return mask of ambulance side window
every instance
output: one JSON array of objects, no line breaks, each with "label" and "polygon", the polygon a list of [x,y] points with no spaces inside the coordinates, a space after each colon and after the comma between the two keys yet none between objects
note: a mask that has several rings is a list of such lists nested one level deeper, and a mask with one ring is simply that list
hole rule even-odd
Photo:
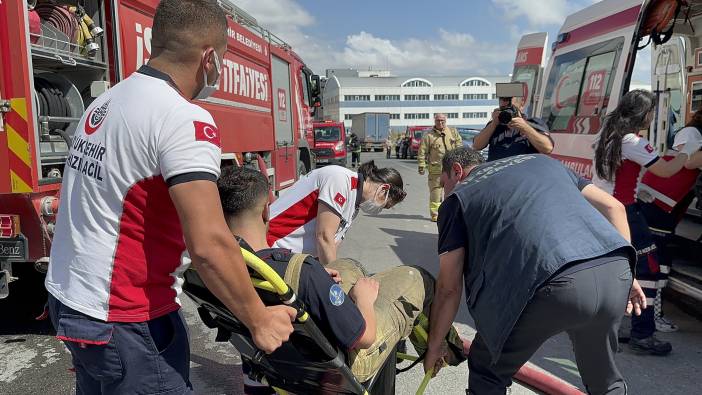
[{"label": "ambulance side window", "polygon": [[616,54],[614,51],[603,54],[590,57],[585,71],[585,75],[580,94],[580,98],[577,115],[582,116],[591,116],[600,115],[602,111],[606,111],[606,98],[608,98],[611,90],[610,77],[613,71],[613,65]]},{"label": "ambulance side window", "polygon": [[611,76],[615,73],[624,40],[620,37],[611,40],[559,55],[555,59],[548,78],[544,97],[541,117],[548,125],[552,132],[593,134],[598,132],[600,120],[604,115],[613,83]]}]

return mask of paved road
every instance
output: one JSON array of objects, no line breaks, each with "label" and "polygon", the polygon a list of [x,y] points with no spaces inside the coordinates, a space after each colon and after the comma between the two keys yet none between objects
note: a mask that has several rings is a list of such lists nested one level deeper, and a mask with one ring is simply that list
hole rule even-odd
[{"label": "paved road", "polygon": [[[74,390],[74,377],[70,370],[70,357],[53,337],[48,322],[34,322],[32,318],[45,297],[41,291],[41,277],[29,276],[11,285],[12,297],[0,302],[0,394],[71,394]],[[416,174],[415,164],[410,161],[392,160],[386,161],[382,154],[364,154],[364,159],[372,156],[380,166],[395,166],[402,174],[407,184],[408,197],[402,205],[377,217],[359,216],[342,247],[340,255],[358,258],[371,272],[379,271],[401,263],[420,265],[434,273],[438,271],[435,253],[437,227],[428,220],[428,196],[425,179]],[[619,366],[629,382],[633,394],[677,394],[698,392],[699,366],[702,361],[702,326],[699,321],[682,313],[673,306],[667,306],[667,312],[681,327],[681,333],[660,335],[673,342],[674,352],[667,358],[643,357],[633,355],[626,350],[618,355]],[[190,301],[183,297],[185,315],[190,327],[192,342],[192,380],[198,394],[243,394],[239,357],[230,345],[213,343],[215,334],[201,324]],[[558,336],[548,341],[531,360],[534,364],[575,385],[581,385],[570,344],[566,336]],[[444,369],[428,388],[427,394],[462,394],[467,378],[467,368],[464,364],[458,368]],[[413,394],[421,381],[421,371],[417,368],[398,377],[397,394]],[[456,320],[461,333],[469,338],[474,335],[474,324],[463,305]],[[521,387],[515,387],[512,394],[530,394],[534,392]]]}]

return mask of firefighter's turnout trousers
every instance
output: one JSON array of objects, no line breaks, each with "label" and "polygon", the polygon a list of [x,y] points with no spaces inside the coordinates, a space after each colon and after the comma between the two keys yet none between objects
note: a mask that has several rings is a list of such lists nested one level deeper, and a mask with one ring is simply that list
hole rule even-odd
[{"label": "firefighter's turnout trousers", "polygon": [[427,171],[428,175],[428,185],[430,193],[429,211],[432,220],[436,221],[438,217],[438,210],[443,198],[443,190],[440,183],[440,178],[442,170],[442,160],[447,151],[457,148],[462,147],[462,139],[456,130],[452,128],[447,128],[440,130],[435,128],[430,132],[426,133],[423,137],[420,146],[418,154],[418,169]]}]

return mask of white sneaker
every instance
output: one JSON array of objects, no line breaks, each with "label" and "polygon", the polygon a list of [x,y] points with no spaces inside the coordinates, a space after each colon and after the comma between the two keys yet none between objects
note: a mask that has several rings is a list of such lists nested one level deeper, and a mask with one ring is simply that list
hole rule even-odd
[{"label": "white sneaker", "polygon": [[679,328],[674,323],[663,316],[656,316],[655,318],[655,322],[656,330],[660,332],[675,332],[679,330]]}]

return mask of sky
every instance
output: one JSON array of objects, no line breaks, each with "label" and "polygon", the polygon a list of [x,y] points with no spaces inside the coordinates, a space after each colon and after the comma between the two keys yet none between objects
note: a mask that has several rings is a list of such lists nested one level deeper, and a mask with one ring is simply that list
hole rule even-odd
[{"label": "sky", "polygon": [[[402,76],[423,75],[449,76],[468,75],[508,75],[511,71],[519,38],[524,34],[544,31],[549,33],[549,45],[557,35],[558,31],[566,16],[595,2],[591,0],[429,0],[233,0],[237,5],[256,18],[259,23],[289,43],[315,73],[323,75],[327,68],[353,68],[361,70],[391,70],[393,74]],[[647,81],[650,68],[645,52],[636,67],[634,79]]]}]

